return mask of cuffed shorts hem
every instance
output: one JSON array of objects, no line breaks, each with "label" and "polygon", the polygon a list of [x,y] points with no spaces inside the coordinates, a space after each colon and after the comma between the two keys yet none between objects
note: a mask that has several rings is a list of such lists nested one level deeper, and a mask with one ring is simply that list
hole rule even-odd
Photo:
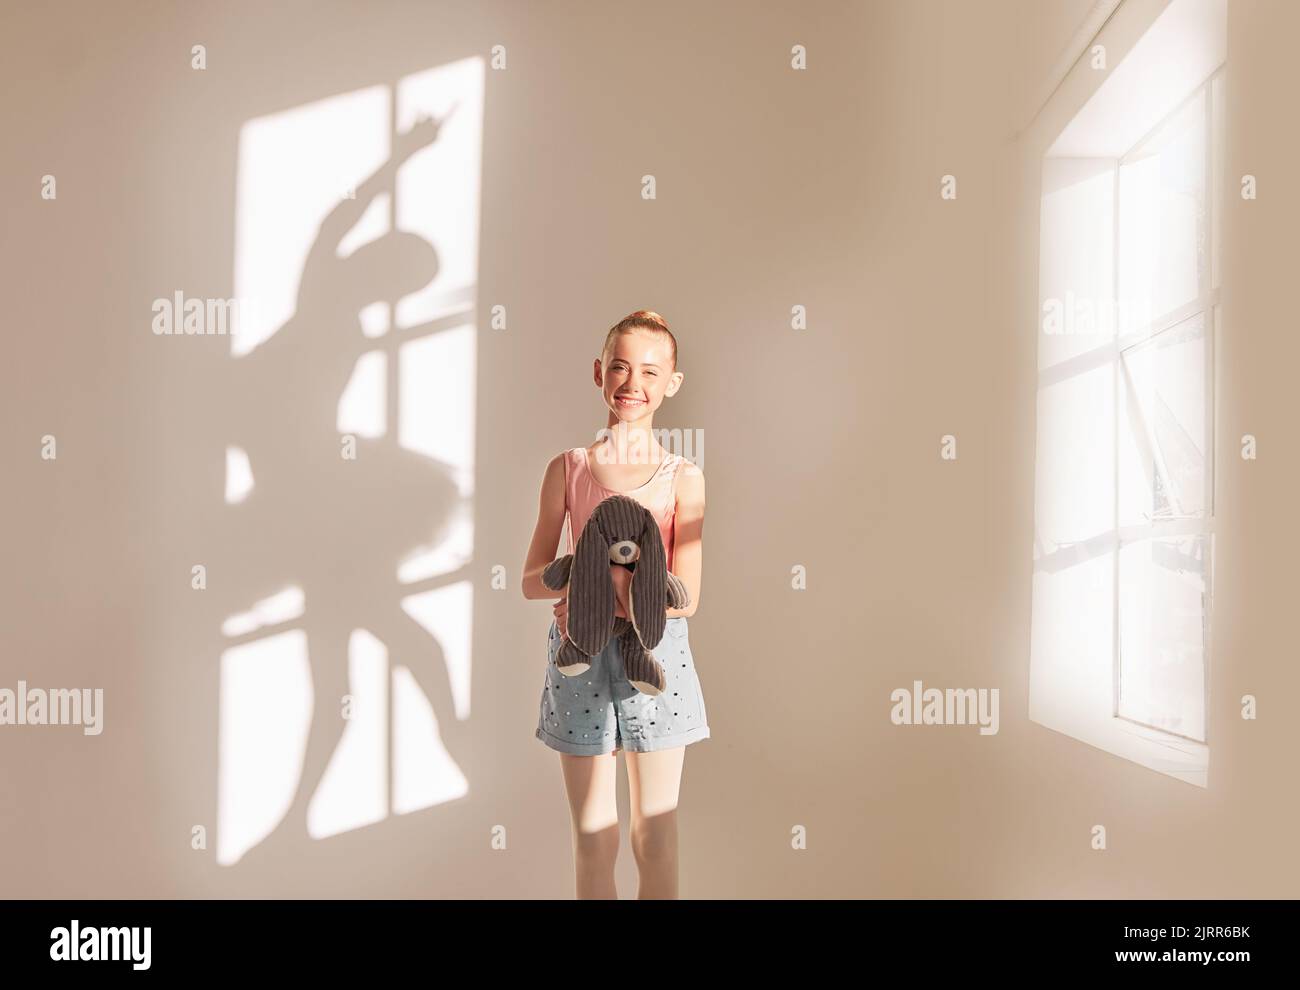
[{"label": "cuffed shorts hem", "polygon": [[675,735],[662,737],[653,737],[642,739],[623,739],[619,742],[624,750],[634,752],[650,752],[668,749],[701,741],[708,738],[710,734],[708,726],[700,726]]},{"label": "cuffed shorts hem", "polygon": [[535,737],[551,749],[571,755],[590,756],[603,755],[615,752],[620,748],[632,752],[650,752],[664,750],[705,740],[711,736],[708,726],[700,726],[676,735],[638,740],[619,739],[618,744],[602,743],[576,743],[556,737],[539,726],[535,730]]}]

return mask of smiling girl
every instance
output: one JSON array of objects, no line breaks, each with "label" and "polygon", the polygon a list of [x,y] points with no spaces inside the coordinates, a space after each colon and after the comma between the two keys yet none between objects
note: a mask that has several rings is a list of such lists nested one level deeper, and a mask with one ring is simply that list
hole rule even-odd
[{"label": "smiling girl", "polygon": [[[705,487],[703,473],[686,459],[661,447],[652,430],[653,416],[665,399],[679,392],[684,375],[676,369],[677,343],[662,316],[637,310],[611,328],[592,372],[607,411],[607,424],[596,444],[564,450],[549,462],[541,486],[538,517],[524,567],[523,595],[530,600],[555,596],[541,581],[542,570],[556,557],[561,535],[570,554],[592,510],[604,499],[621,493],[649,508],[660,527],[668,570],[683,581],[690,597],[685,609],[667,608],[665,633],[653,652],[668,677],[664,693],[653,697],[639,692],[626,678],[617,637],[613,637],[584,674],[566,678],[549,662],[535,737],[558,752],[572,818],[577,898],[617,898],[614,870],[620,839],[615,787],[618,749],[625,753],[631,808],[630,840],[640,876],[639,899],[678,897],[677,810],[685,746],[709,737],[705,706],[688,639],[687,618],[697,610],[700,598]],[[567,597],[555,603],[548,648],[553,657],[567,631]],[[628,569],[611,566],[617,596],[616,616],[627,618]]]}]

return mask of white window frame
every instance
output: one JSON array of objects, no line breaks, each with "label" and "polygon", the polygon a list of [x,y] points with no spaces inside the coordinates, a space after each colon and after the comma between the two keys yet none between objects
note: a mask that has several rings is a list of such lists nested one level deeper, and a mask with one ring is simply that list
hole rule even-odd
[{"label": "white window frame", "polygon": [[[1042,167],[1038,262],[1038,364],[1033,571],[1029,663],[1029,716],[1031,721],[1125,760],[1199,787],[1208,787],[1215,490],[1214,455],[1221,445],[1215,420],[1215,342],[1222,329],[1219,304],[1219,216],[1222,191],[1223,88],[1227,73],[1227,0],[1174,0],[1122,6],[1093,39],[1120,56],[1104,71],[1080,56],[1026,135]],[[1138,313],[1144,326],[1095,324],[1088,310],[1072,309],[1077,301],[1120,309],[1120,290],[1144,305],[1161,305],[1164,294],[1123,278],[1120,257],[1120,170],[1205,89],[1204,259],[1192,302],[1164,314]],[[1201,622],[1203,723],[1157,727],[1140,720],[1146,713],[1120,701],[1124,603],[1146,597],[1146,584],[1121,584],[1120,550],[1136,539],[1202,536]],[[1140,431],[1152,432],[1146,385],[1131,363],[1133,346],[1149,345],[1172,327],[1199,316],[1204,322],[1206,422],[1196,443],[1205,447],[1203,504],[1190,509],[1204,516],[1172,518],[1165,508],[1133,517],[1133,470],[1145,461]],[[1158,599],[1143,604],[1145,616],[1165,607]],[[1075,334],[1111,334],[1093,345]],[[1132,397],[1137,418],[1120,415]],[[1147,721],[1159,721],[1159,703]],[[1128,396],[1129,380],[1141,390]],[[1137,461],[1131,439],[1140,441]],[[1168,481],[1165,464],[1157,477]]]}]

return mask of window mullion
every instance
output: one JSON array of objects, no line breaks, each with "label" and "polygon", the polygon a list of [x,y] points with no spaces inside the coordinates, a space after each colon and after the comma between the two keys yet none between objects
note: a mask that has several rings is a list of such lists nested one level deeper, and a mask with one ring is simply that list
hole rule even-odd
[{"label": "window mullion", "polygon": [[[1113,477],[1113,524],[1115,532],[1113,567],[1112,652],[1112,716],[1118,716],[1119,710],[1121,676],[1120,637],[1121,628],[1120,605],[1120,541],[1119,536],[1120,516],[1119,509],[1120,487],[1120,403],[1123,384],[1120,373],[1121,349],[1120,345],[1121,329],[1117,322],[1113,329],[1113,401],[1112,405],[1113,431],[1112,465]],[[1116,160],[1113,170],[1112,213],[1112,313],[1118,313],[1120,258],[1120,162]]]}]

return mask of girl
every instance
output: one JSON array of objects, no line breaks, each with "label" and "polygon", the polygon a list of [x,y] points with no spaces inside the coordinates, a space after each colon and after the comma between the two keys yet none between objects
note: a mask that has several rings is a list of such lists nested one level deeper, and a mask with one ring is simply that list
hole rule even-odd
[{"label": "girl", "polygon": [[[592,372],[608,412],[606,428],[595,445],[567,449],[549,462],[541,487],[538,519],[524,566],[523,595],[530,600],[555,596],[541,581],[541,572],[555,557],[563,527],[569,553],[596,504],[613,494],[624,494],[646,505],[659,523],[668,569],[685,583],[690,596],[687,609],[666,608],[665,634],[652,653],[664,668],[668,687],[656,698],[641,693],[626,680],[617,639],[613,637],[584,674],[568,678],[549,665],[541,697],[536,737],[559,754],[573,825],[577,898],[617,898],[614,870],[619,841],[616,789],[617,750],[625,751],[631,806],[630,838],[640,877],[638,898],[677,898],[678,877],[676,811],[685,746],[709,737],[704,701],[689,646],[686,617],[695,613],[700,599],[705,484],[702,472],[680,455],[668,453],[653,436],[652,419],[661,402],[679,391],[684,375],[676,370],[676,341],[662,317],[650,311],[636,311],[611,328]],[[555,604],[548,649],[553,658],[567,630],[567,597]],[[628,569],[611,564],[617,599],[615,615],[627,618]]]}]

